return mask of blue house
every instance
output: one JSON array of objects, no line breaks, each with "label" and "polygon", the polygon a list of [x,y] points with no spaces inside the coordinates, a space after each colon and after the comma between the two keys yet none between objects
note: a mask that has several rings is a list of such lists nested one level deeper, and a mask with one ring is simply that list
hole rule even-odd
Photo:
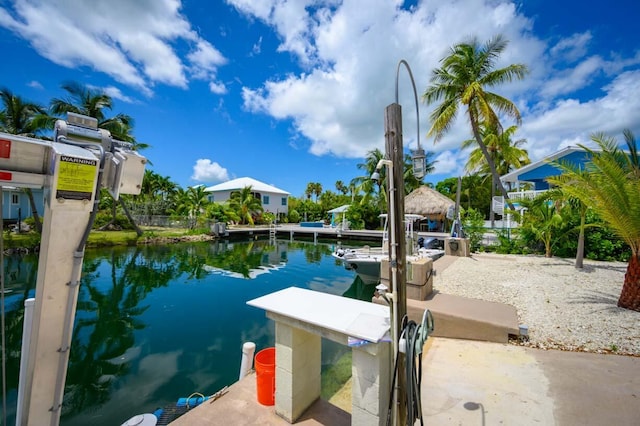
[{"label": "blue house", "polygon": [[571,163],[575,165],[582,166],[589,161],[590,154],[581,148],[574,146],[569,146],[546,157],[534,163],[532,163],[502,176],[500,179],[503,183],[507,183],[515,184],[516,187],[523,183],[529,183],[533,184],[533,189],[538,191],[549,190],[549,185],[546,179],[550,177],[559,175],[561,173],[560,169],[551,163],[557,161]]},{"label": "blue house", "polygon": [[[2,190],[3,201],[2,210],[2,215],[4,224],[12,224],[32,216],[32,210],[28,195],[25,192],[22,188],[10,187],[3,187]],[[44,212],[44,202],[43,189],[41,188],[32,189],[32,191],[37,211],[41,217]]]},{"label": "blue house", "polygon": [[[589,160],[590,154],[582,148],[575,146],[569,146],[550,155],[538,161],[525,166],[502,176],[500,179],[504,186],[513,190],[507,193],[517,210],[520,206],[518,200],[525,199],[532,199],[549,189],[551,185],[547,182],[547,178],[561,174],[561,170],[552,163],[557,161],[571,163],[582,168]],[[495,196],[492,201],[492,208],[494,212],[503,216],[508,213],[505,209],[506,205],[502,196]]]}]

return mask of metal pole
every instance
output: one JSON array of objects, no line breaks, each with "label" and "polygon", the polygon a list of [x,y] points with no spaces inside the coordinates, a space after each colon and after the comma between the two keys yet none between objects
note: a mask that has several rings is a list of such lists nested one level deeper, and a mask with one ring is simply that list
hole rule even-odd
[{"label": "metal pole", "polygon": [[25,411],[24,398],[25,393],[31,391],[27,387],[27,361],[29,358],[31,333],[33,318],[33,311],[35,303],[35,298],[27,298],[24,303],[24,310],[23,335],[21,351],[19,377],[17,401],[16,414],[16,425],[22,425],[22,420],[26,413]]}]

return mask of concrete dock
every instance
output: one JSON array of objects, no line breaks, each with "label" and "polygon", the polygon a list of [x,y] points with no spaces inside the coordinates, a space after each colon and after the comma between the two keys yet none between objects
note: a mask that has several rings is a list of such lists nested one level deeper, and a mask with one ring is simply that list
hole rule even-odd
[{"label": "concrete dock", "polygon": [[[427,342],[423,356],[422,393],[422,407],[425,424],[440,425],[572,425],[637,425],[640,417],[640,358],[610,355],[542,350],[506,344],[433,337]],[[286,421],[276,415],[273,407],[260,405],[257,401],[255,374],[250,374],[241,381],[231,386],[228,393],[212,403],[205,402],[173,422],[172,426],[203,425],[288,425]],[[350,415],[348,411],[319,399],[296,424],[303,425],[350,425]]]},{"label": "concrete dock", "polygon": [[[408,312],[421,316],[426,306],[434,315],[436,327],[435,336],[429,338],[424,347],[421,396],[424,424],[446,425],[489,424],[524,425],[637,425],[640,418],[640,357],[632,357],[537,349],[505,343],[509,334],[517,334],[517,316],[514,308],[508,305],[466,299],[435,293],[428,301],[408,301]],[[285,425],[290,424],[277,415],[273,406],[263,406],[257,402],[255,373],[229,387],[229,392],[216,401],[204,403],[174,421],[171,425]],[[351,425],[350,403],[351,383],[347,383],[330,402],[318,399],[295,424],[303,425]],[[445,256],[434,263],[434,270],[441,271],[457,259]]]}]

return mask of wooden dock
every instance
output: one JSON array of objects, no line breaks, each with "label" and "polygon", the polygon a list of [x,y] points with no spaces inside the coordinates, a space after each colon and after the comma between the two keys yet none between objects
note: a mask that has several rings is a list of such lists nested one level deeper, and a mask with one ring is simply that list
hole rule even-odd
[{"label": "wooden dock", "polygon": [[[277,237],[283,239],[298,239],[318,241],[320,240],[339,241],[363,241],[376,242],[382,245],[383,231],[379,230],[342,230],[338,228],[326,227],[304,227],[297,224],[278,224],[275,229]],[[261,237],[269,238],[271,230],[269,226],[256,226],[254,227],[234,227],[226,229],[227,238],[237,239]],[[418,237],[433,238],[444,240],[450,234],[439,232],[417,232]]]}]

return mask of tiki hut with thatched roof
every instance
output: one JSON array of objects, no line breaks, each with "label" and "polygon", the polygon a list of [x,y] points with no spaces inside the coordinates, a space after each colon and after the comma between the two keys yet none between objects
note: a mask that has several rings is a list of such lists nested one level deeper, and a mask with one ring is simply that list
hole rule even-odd
[{"label": "tiki hut with thatched roof", "polygon": [[427,186],[422,186],[405,196],[405,214],[417,214],[428,217],[426,230],[424,226],[418,229],[433,231],[435,230],[444,231],[444,224],[447,212],[451,207],[455,206],[455,202],[437,191]]}]

